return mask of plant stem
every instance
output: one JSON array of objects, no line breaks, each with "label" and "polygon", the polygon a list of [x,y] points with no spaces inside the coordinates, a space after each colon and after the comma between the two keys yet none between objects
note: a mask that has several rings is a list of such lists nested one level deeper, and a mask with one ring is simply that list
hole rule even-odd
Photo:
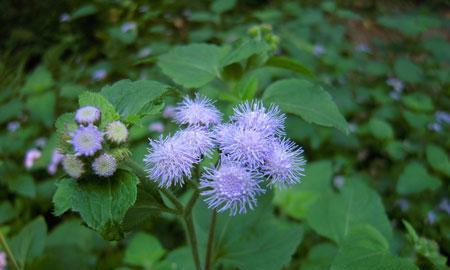
[{"label": "plant stem", "polygon": [[190,212],[189,214],[184,216],[183,219],[185,223],[186,227],[186,230],[190,246],[191,246],[192,255],[194,260],[195,267],[197,270],[201,270],[200,261],[199,257],[198,246],[195,228],[192,218],[192,214]]},{"label": "plant stem", "polygon": [[184,212],[184,208],[183,205],[177,198],[173,193],[166,189],[160,189],[161,192],[174,204],[178,211],[180,211],[182,213]]},{"label": "plant stem", "polygon": [[207,246],[205,262],[205,270],[210,270],[211,268],[211,264],[213,251],[214,245],[215,231],[217,220],[217,211],[213,209],[211,216],[211,221],[209,230]]},{"label": "plant stem", "polygon": [[16,270],[20,270],[21,269],[18,264],[5,238],[3,234],[0,229],[0,244],[2,245],[6,252],[8,257],[11,261],[14,266],[14,267]]}]

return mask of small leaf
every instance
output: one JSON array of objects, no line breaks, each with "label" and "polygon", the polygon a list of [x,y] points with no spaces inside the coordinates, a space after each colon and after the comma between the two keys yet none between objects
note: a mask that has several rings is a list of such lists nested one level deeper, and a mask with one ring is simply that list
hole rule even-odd
[{"label": "small leaf", "polygon": [[126,263],[143,267],[145,269],[152,269],[156,263],[166,252],[158,240],[158,239],[151,235],[141,232],[134,235],[130,242],[125,252],[124,262]]},{"label": "small leaf", "polygon": [[400,58],[395,61],[394,67],[395,73],[401,80],[412,83],[416,83],[420,82],[423,78],[423,72],[421,68],[410,60],[406,58]]},{"label": "small leaf", "polygon": [[434,108],[433,102],[429,96],[419,93],[415,93],[404,95],[401,98],[402,103],[408,108],[414,111],[423,112],[431,112]]},{"label": "small leaf", "polygon": [[32,176],[28,174],[20,174],[22,175],[17,175],[8,179],[7,178],[7,183],[10,190],[16,193],[29,198],[34,198],[36,194],[36,186],[34,182],[34,180]]},{"label": "small leaf", "polygon": [[79,103],[80,107],[87,106],[93,106],[98,108],[101,112],[101,123],[100,125],[102,128],[112,121],[120,119],[120,117],[115,110],[114,106],[103,96],[101,94],[92,92],[85,92],[79,96]]},{"label": "small leaf", "polygon": [[21,266],[25,266],[26,262],[29,262],[35,258],[41,255],[44,249],[46,243],[47,231],[47,227],[45,221],[43,217],[40,216],[35,219],[22,228],[19,234],[18,234],[12,238],[10,243],[12,251],[16,259]]},{"label": "small leaf", "polygon": [[236,47],[231,50],[225,55],[221,61],[221,66],[224,67],[236,63],[243,61],[254,55],[259,54],[266,52],[270,50],[270,46],[266,43],[262,41],[257,41],[253,39],[245,39],[237,43]]},{"label": "small leaf", "polygon": [[17,216],[18,212],[11,204],[9,201],[6,201],[0,204],[0,224],[2,224],[9,221]]},{"label": "small leaf", "polygon": [[284,79],[276,82],[270,85],[266,90],[263,96],[264,102],[278,104],[283,111],[297,115],[301,117],[306,121],[325,126],[334,127],[345,133],[348,133],[348,125],[345,119],[341,114],[329,94],[319,86],[305,80],[295,79]]},{"label": "small leaf", "polygon": [[48,89],[53,86],[54,82],[52,76],[50,72],[46,67],[42,66],[37,66],[39,67],[35,68],[31,74],[27,76],[26,82],[21,91],[24,93],[34,93],[41,92]]},{"label": "small leaf", "polygon": [[314,75],[310,69],[298,61],[294,59],[288,57],[278,56],[272,56],[266,63],[266,65],[276,67],[287,69],[297,73],[303,75],[310,77],[313,77]]},{"label": "small leaf", "polygon": [[392,270],[419,270],[411,261],[396,256],[390,253],[388,243],[381,233],[379,232],[373,227],[369,225],[362,225],[352,229],[349,233],[340,247],[337,255],[331,267],[332,270],[371,270],[375,269]]},{"label": "small leaf", "polygon": [[441,186],[441,181],[437,178],[429,174],[426,169],[423,165],[417,162],[410,162],[405,168],[398,181],[396,189],[399,194],[406,195],[410,194],[419,193],[426,190],[435,190]]},{"label": "small leaf", "polygon": [[29,112],[32,119],[39,121],[48,127],[52,126],[54,122],[55,114],[56,98],[55,93],[51,92],[46,92],[44,93],[30,96],[26,102],[26,107]]},{"label": "small leaf", "polygon": [[309,224],[317,233],[335,241],[340,244],[352,228],[362,224],[369,224],[375,227],[389,239],[391,238],[392,232],[391,226],[384,209],[381,199],[377,193],[366,185],[361,180],[351,179],[343,188],[341,194],[326,194],[322,196],[311,206],[307,214],[307,220]]},{"label": "small leaf", "polygon": [[125,80],[121,80],[110,86],[102,87],[101,94],[114,105],[117,111],[124,119],[132,115],[144,114],[148,111],[142,109],[151,107],[149,105],[164,95],[168,90],[168,86],[155,81],[145,80],[135,81]]},{"label": "small leaf", "polygon": [[427,146],[426,150],[426,154],[427,160],[431,167],[435,170],[442,173],[447,176],[450,177],[450,162],[447,154],[444,149],[443,149],[437,145],[431,144]]},{"label": "small leaf", "polygon": [[235,0],[214,0],[212,4],[211,5],[211,10],[216,13],[220,14],[228,11],[234,8],[236,4],[237,1]]},{"label": "small leaf", "polygon": [[208,44],[192,44],[185,46],[180,46],[173,49],[159,58],[158,65],[162,70],[164,74],[170,77],[177,83],[187,88],[201,87],[219,76],[221,67],[220,62],[225,52],[225,49],[217,46]]}]

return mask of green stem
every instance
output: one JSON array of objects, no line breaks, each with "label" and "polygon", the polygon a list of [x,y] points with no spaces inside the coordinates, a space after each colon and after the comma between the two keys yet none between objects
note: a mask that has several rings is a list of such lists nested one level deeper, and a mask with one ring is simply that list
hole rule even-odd
[{"label": "green stem", "polygon": [[205,270],[211,270],[211,266],[213,250],[214,246],[215,231],[217,220],[217,211],[215,210],[214,209],[211,215],[211,222],[209,230],[207,246],[205,262]]},{"label": "green stem", "polygon": [[198,246],[195,228],[192,217],[192,214],[188,214],[188,215],[183,217],[185,224],[187,234],[190,246],[191,246],[192,255],[194,260],[195,267],[197,270],[201,270],[200,261],[199,257]]},{"label": "green stem", "polygon": [[5,238],[3,234],[0,229],[0,243],[3,247],[6,252],[8,257],[11,261],[14,266],[15,269],[17,270],[21,270],[21,269],[18,264]]},{"label": "green stem", "polygon": [[161,192],[174,204],[178,211],[180,211],[182,213],[184,212],[184,208],[183,205],[172,192],[166,189],[160,189]]}]

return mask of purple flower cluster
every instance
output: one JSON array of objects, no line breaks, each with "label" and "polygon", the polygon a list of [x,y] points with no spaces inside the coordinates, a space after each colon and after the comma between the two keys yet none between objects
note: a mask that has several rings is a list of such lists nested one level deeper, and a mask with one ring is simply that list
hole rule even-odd
[{"label": "purple flower cluster", "polygon": [[[91,168],[92,172],[97,175],[103,177],[108,177],[113,175],[117,169],[119,158],[103,151],[107,149],[111,152],[112,148],[125,142],[128,137],[128,131],[125,125],[119,121],[114,121],[107,124],[104,130],[95,125],[100,121],[101,116],[101,112],[98,108],[91,106],[86,106],[77,110],[75,114],[75,121],[80,125],[77,129],[69,133],[70,138],[69,142],[72,147],[72,151],[68,151],[64,154],[58,148],[54,153],[51,162],[48,168],[49,173],[54,174],[60,162],[64,170],[69,176],[76,179],[81,177],[87,172],[87,168]],[[107,147],[104,145],[107,141],[111,144]]]},{"label": "purple flower cluster", "polygon": [[221,123],[221,114],[212,101],[197,94],[194,99],[187,97],[175,108],[174,120],[179,124],[188,126],[171,136],[150,141],[150,149],[144,160],[149,178],[163,188],[184,184],[186,179],[191,178],[194,166],[200,163],[203,157],[211,155],[215,149],[219,152],[220,158],[217,167],[205,168],[203,174],[199,179],[201,192],[208,206],[215,209],[219,212],[228,211],[233,215],[245,213],[247,209],[252,209],[256,206],[257,196],[264,192],[264,180],[267,180],[267,186],[282,188],[298,183],[304,175],[304,169],[305,161],[302,156],[303,150],[293,142],[284,137],[285,116],[276,105],[265,107],[261,101],[254,101],[241,104],[234,108],[234,112],[228,123]]}]

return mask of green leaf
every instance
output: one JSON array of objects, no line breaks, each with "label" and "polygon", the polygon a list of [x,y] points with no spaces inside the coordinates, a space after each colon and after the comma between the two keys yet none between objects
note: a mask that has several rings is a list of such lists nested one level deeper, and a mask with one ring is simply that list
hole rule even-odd
[{"label": "green leaf", "polygon": [[147,113],[146,109],[151,108],[148,105],[154,102],[165,94],[169,88],[168,86],[155,81],[145,80],[135,81],[125,80],[121,80],[110,86],[102,87],[101,94],[114,105],[118,113],[124,118],[134,115],[138,115]]},{"label": "green leaf", "polygon": [[305,217],[308,210],[313,203],[323,194],[332,192],[331,185],[331,179],[333,172],[331,161],[323,160],[325,161],[318,161],[308,164],[305,170],[305,176],[300,184],[294,186],[288,189],[276,190],[274,201],[276,205],[280,207],[282,211],[286,213],[290,216],[299,219],[301,219]]},{"label": "green leaf", "polygon": [[318,199],[310,208],[307,214],[307,220],[309,225],[319,234],[333,240],[338,243],[341,243],[351,230],[353,228],[361,224],[371,224],[390,240],[392,233],[391,226],[384,209],[381,199],[377,193],[360,180],[352,179],[343,187],[341,194],[325,194]]},{"label": "green leaf", "polygon": [[381,119],[375,118],[371,118],[368,124],[368,129],[371,134],[377,139],[382,140],[390,140],[394,138],[394,131],[390,124],[387,122]]},{"label": "green leaf", "polygon": [[42,66],[37,66],[39,67],[35,68],[31,74],[27,76],[26,82],[21,91],[24,93],[34,93],[41,92],[48,89],[53,86],[54,82],[52,76],[50,72],[46,67]]},{"label": "green leaf", "polygon": [[234,48],[225,55],[221,61],[221,66],[224,67],[236,63],[240,62],[247,59],[253,55],[260,54],[266,52],[270,50],[270,46],[266,43],[262,41],[257,41],[253,39],[246,39],[237,43],[236,47]]},{"label": "green leaf", "polygon": [[3,123],[14,118],[18,116],[21,111],[23,107],[23,103],[19,100],[18,99],[14,99],[9,102],[0,106],[0,123]]},{"label": "green leaf", "polygon": [[79,103],[80,107],[86,106],[90,105],[98,108],[101,112],[101,122],[100,126],[103,128],[109,123],[120,118],[119,114],[115,110],[114,106],[102,95],[98,93],[90,92],[85,92],[79,96]]},{"label": "green leaf", "polygon": [[46,243],[47,231],[47,227],[45,221],[43,217],[40,216],[35,219],[22,228],[22,230],[15,236],[10,240],[11,249],[18,263],[23,266],[28,262],[41,255],[44,249]]},{"label": "green leaf", "polygon": [[212,4],[211,5],[211,10],[216,13],[220,14],[228,11],[233,9],[236,4],[237,1],[235,0],[214,0]]},{"label": "green leaf", "polygon": [[303,75],[310,77],[314,76],[313,72],[307,67],[298,61],[294,59],[288,57],[280,56],[272,56],[266,63],[266,65],[274,67],[283,68],[297,73]]},{"label": "green leaf", "polygon": [[55,213],[60,214],[67,210],[69,203],[72,210],[79,213],[88,226],[99,232],[106,240],[117,240],[123,238],[123,233],[121,227],[122,220],[126,212],[134,203],[136,199],[136,193],[137,177],[126,171],[118,170],[112,178],[95,178],[78,180],[68,179],[64,179],[58,184],[58,188],[53,199],[55,206]]},{"label": "green leaf", "polygon": [[426,190],[435,190],[441,186],[441,181],[437,178],[429,174],[425,167],[421,163],[415,162],[410,162],[404,169],[397,183],[396,189],[399,194],[406,195],[410,194],[419,193]]},{"label": "green leaf", "polygon": [[158,240],[158,239],[151,235],[141,232],[137,232],[133,237],[130,242],[125,252],[124,262],[130,264],[134,265],[141,266],[145,269],[152,269],[156,263],[166,252]]},{"label": "green leaf", "polygon": [[97,11],[97,9],[95,5],[89,4],[85,4],[87,5],[84,5],[79,8],[72,13],[71,17],[73,20],[76,19],[83,17],[89,16],[95,14]]},{"label": "green leaf", "polygon": [[45,126],[50,127],[53,125],[55,117],[55,113],[56,97],[54,92],[46,92],[41,94],[37,94],[29,97],[26,102],[26,107],[29,112],[32,119],[42,122]]},{"label": "green leaf", "polygon": [[185,46],[180,46],[173,49],[159,58],[158,65],[162,70],[164,74],[170,77],[177,83],[187,88],[201,87],[219,76],[221,67],[220,63],[223,56],[226,51],[222,48],[215,45],[205,44],[192,44]]},{"label": "green leaf", "polygon": [[[219,214],[217,223],[216,240],[216,256],[216,265],[224,265],[226,269],[231,268],[236,268],[244,270],[278,270],[289,263],[303,236],[303,229],[299,225],[279,220],[272,213],[271,198],[271,194],[267,194],[262,197],[258,198],[258,206],[253,210],[243,215],[231,217],[227,213]],[[203,202],[199,202],[193,211],[194,219],[197,223],[200,245],[203,249],[206,245],[206,241],[209,228],[209,223],[211,212]],[[200,250],[201,254],[204,254],[204,250]]]},{"label": "green leaf", "polygon": [[419,270],[411,261],[397,257],[390,252],[388,243],[381,233],[379,232],[373,227],[369,225],[362,225],[352,229],[348,234],[339,249],[338,253],[331,266],[331,270],[371,270],[375,269],[390,270]]},{"label": "green leaf", "polygon": [[408,108],[414,111],[423,112],[431,112],[434,108],[433,102],[429,96],[419,93],[413,93],[411,94],[405,95],[401,97],[401,100],[404,105]]},{"label": "green leaf", "polygon": [[436,145],[432,144],[431,144],[427,146],[426,150],[426,154],[427,160],[430,166],[435,170],[442,173],[447,176],[450,177],[450,162],[447,154],[444,149]]},{"label": "green leaf", "polygon": [[421,68],[410,60],[406,58],[400,58],[395,61],[394,65],[394,69],[396,76],[398,76],[401,80],[412,83],[417,83],[423,80],[423,72]]},{"label": "green leaf", "polygon": [[325,126],[334,127],[345,133],[348,133],[348,125],[345,119],[341,114],[329,94],[318,85],[315,85],[309,81],[297,79],[284,79],[276,82],[270,85],[266,90],[263,96],[264,102],[278,104],[283,111],[297,115],[301,117],[306,121]]},{"label": "green leaf", "polygon": [[312,247],[309,251],[306,260],[302,264],[301,270],[329,270],[335,256],[338,250],[336,246],[330,243],[322,243]]},{"label": "green leaf", "polygon": [[18,213],[16,209],[14,209],[14,208],[9,201],[6,201],[0,204],[0,225],[4,223],[9,221],[17,216]]},{"label": "green leaf", "polygon": [[16,193],[29,198],[34,198],[36,194],[36,188],[33,177],[31,175],[27,174],[21,174],[16,176],[8,179],[7,178],[7,183],[10,190]]}]

